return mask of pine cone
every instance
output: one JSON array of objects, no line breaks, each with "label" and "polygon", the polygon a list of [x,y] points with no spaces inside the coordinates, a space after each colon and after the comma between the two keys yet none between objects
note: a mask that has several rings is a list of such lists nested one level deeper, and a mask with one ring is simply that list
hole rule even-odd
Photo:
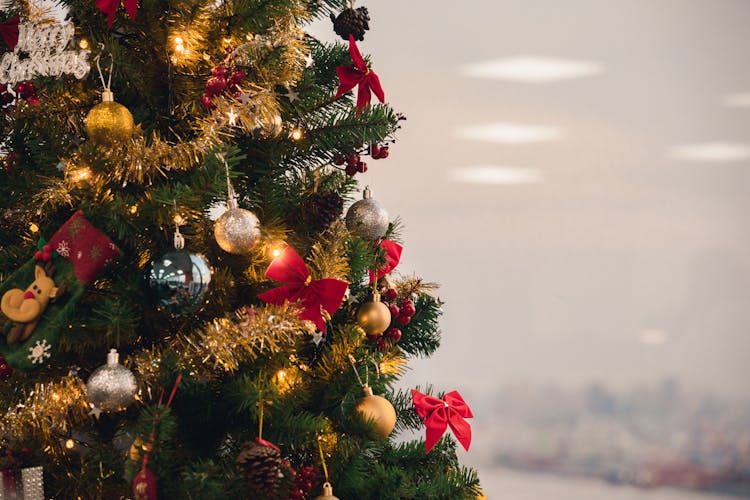
[{"label": "pine cone", "polygon": [[283,462],[280,455],[280,451],[275,447],[266,445],[256,442],[246,442],[242,450],[238,455],[236,461],[238,468],[252,488],[260,492],[268,492],[277,490],[283,475],[281,469]]},{"label": "pine cone", "polygon": [[301,209],[304,222],[309,226],[315,229],[320,230],[325,229],[342,215],[343,209],[343,200],[339,194],[333,191],[324,191],[322,192],[314,192],[304,198],[301,204]]},{"label": "pine cone", "polygon": [[370,19],[367,8],[363,6],[356,9],[348,8],[343,11],[336,18],[332,13],[330,16],[336,34],[348,41],[350,33],[358,42],[364,40],[364,34],[369,28],[369,21]]}]

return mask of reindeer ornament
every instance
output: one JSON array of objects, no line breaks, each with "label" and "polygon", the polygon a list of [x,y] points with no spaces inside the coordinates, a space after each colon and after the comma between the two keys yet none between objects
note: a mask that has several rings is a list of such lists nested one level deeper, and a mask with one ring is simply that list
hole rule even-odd
[{"label": "reindeer ornament", "polygon": [[16,323],[8,334],[7,341],[8,345],[27,340],[31,335],[38,324],[49,303],[63,294],[65,289],[65,281],[58,288],[53,279],[54,268],[49,262],[43,267],[39,265],[35,265],[35,279],[25,290],[15,289],[8,290],[2,297],[0,304],[0,309],[7,318]]}]

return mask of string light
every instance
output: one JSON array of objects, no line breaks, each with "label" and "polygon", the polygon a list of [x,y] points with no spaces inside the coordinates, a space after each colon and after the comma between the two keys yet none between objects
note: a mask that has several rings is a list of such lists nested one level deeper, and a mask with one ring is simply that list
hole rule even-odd
[{"label": "string light", "polygon": [[185,225],[186,222],[184,218],[180,214],[176,214],[175,216],[174,214],[173,221],[174,223],[179,226]]},{"label": "string light", "polygon": [[70,169],[66,172],[69,180],[74,183],[80,183],[85,181],[89,179],[92,175],[92,171],[87,167],[78,168]]},{"label": "string light", "polygon": [[70,450],[71,450],[75,447],[75,443],[73,439],[71,438],[70,438],[65,441],[65,447]]},{"label": "string light", "polygon": [[90,46],[89,41],[85,38],[81,38],[78,43],[78,47],[83,50],[87,50]]},{"label": "string light", "polygon": [[304,131],[299,127],[295,127],[292,131],[290,135],[291,138],[295,141],[300,141],[304,136]]},{"label": "string light", "polygon": [[136,214],[138,210],[138,205],[136,204],[134,204],[129,207],[129,212],[134,215]]},{"label": "string light", "polygon": [[33,222],[32,221],[29,225],[29,229],[31,232],[32,233],[37,233],[39,230],[39,226]]}]

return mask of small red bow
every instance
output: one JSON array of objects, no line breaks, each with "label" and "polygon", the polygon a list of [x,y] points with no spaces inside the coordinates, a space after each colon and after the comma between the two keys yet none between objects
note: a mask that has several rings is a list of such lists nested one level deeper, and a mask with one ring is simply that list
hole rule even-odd
[{"label": "small red bow", "polygon": [[288,246],[269,266],[265,274],[268,277],[285,284],[258,295],[260,299],[271,304],[280,305],[286,302],[299,302],[303,309],[299,315],[300,319],[312,321],[321,332],[327,331],[321,310],[324,310],[331,316],[340,306],[348,286],[347,282],[330,278],[312,280],[308,269],[304,262],[294,249]]},{"label": "small red bow", "polygon": [[338,66],[336,69],[340,83],[335,98],[337,99],[358,85],[357,101],[356,106],[358,111],[367,107],[370,103],[372,91],[382,103],[385,99],[384,94],[379,78],[366,64],[360,52],[352,35],[349,36],[349,50],[354,66]]},{"label": "small red bow", "polygon": [[121,2],[124,6],[129,19],[134,20],[136,16],[138,7],[138,0],[96,0],[96,4],[107,16],[108,24],[108,28],[110,28],[114,20],[117,9]]},{"label": "small red bow", "polygon": [[19,30],[20,16],[14,16],[0,24],[0,35],[10,50],[14,50],[18,42],[19,34]]},{"label": "small red bow", "polygon": [[[390,240],[383,240],[380,245],[385,251],[386,263],[377,270],[377,279],[381,278],[396,268],[400,261],[401,254],[403,249],[401,245]],[[370,283],[373,283],[376,279],[374,270],[370,270]]]},{"label": "small red bow", "polygon": [[448,425],[452,429],[456,438],[468,452],[471,441],[471,425],[464,419],[473,417],[469,407],[457,391],[452,391],[446,394],[443,400],[424,394],[416,390],[412,390],[413,403],[416,410],[426,427],[426,452],[430,451],[445,432]]}]

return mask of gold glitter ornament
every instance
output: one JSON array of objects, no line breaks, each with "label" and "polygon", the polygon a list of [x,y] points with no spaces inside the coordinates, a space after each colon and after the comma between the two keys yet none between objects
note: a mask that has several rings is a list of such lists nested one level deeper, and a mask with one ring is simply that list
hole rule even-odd
[{"label": "gold glitter ornament", "polygon": [[102,102],[93,107],[89,112],[84,121],[89,139],[94,143],[102,146],[111,147],[128,140],[133,136],[135,128],[133,117],[129,110],[124,106],[114,101],[114,94],[106,89],[102,94]]},{"label": "gold glitter ornament", "polygon": [[386,398],[373,394],[371,387],[367,384],[363,384],[364,397],[355,405],[355,411],[360,414],[364,420],[373,422],[376,435],[381,439],[387,438],[394,429],[396,421],[396,413],[392,404]]},{"label": "gold glitter ornament", "polygon": [[377,291],[373,293],[372,301],[363,303],[358,309],[356,318],[357,326],[368,336],[378,336],[387,330],[391,322],[391,316],[389,308],[380,301],[380,295]]},{"label": "gold glitter ornament", "polygon": [[323,483],[323,494],[315,498],[315,500],[340,500],[335,496],[333,494],[333,490],[332,485],[328,482]]}]

